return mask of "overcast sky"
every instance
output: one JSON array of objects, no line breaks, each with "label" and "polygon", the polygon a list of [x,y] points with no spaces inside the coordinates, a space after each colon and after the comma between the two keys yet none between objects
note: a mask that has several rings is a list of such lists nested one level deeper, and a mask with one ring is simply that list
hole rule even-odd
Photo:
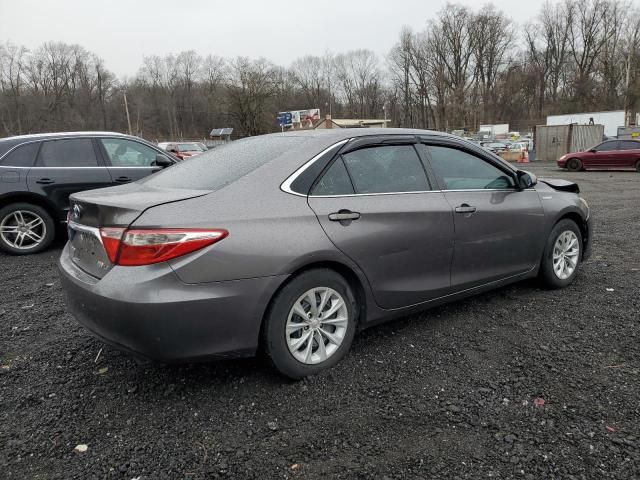
[{"label": "overcast sky", "polygon": [[[296,58],[308,54],[320,55],[327,51],[336,53],[359,48],[368,48],[384,56],[397,40],[400,29],[405,24],[419,31],[447,2],[443,0],[319,0],[293,1],[257,0],[0,0],[0,42],[9,41],[32,49],[47,41],[53,40],[79,44],[102,57],[107,67],[119,76],[135,75],[144,55],[174,53],[192,49],[203,55],[265,57],[280,65],[287,66]],[[543,2],[539,0],[494,0],[492,4],[520,23],[537,14]],[[476,8],[485,2],[468,0],[458,2]]]}]

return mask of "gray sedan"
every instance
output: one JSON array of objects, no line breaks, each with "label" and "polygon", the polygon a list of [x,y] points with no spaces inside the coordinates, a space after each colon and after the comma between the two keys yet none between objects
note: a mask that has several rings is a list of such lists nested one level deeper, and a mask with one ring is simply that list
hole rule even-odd
[{"label": "gray sedan", "polygon": [[106,342],[139,356],[164,362],[219,357],[254,355],[261,345],[276,368],[288,377],[301,378],[331,367],[346,355],[356,330],[396,317],[535,276],[550,289],[568,286],[575,278],[580,262],[588,256],[592,234],[589,209],[576,184],[560,180],[537,180],[534,175],[517,169],[478,146],[457,137],[429,131],[394,129],[336,129],[267,135],[230,143],[132,184],[73,194],[68,224],[69,240],[60,258],[60,269],[69,309],[83,325]]}]

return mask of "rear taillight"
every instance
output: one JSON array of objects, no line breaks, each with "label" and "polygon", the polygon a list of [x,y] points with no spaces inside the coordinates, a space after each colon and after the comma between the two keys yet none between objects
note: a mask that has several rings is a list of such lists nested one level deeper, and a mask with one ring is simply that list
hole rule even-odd
[{"label": "rear taillight", "polygon": [[127,230],[123,228],[102,228],[100,231],[104,247],[111,262],[118,265],[127,266],[137,266],[153,264],[169,260],[198,250],[215,243],[228,236],[228,231],[220,229],[135,229]]}]

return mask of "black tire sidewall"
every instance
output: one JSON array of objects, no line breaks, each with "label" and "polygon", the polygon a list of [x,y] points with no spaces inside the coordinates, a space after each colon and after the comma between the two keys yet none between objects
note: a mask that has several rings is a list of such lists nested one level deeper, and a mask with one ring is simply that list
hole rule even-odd
[{"label": "black tire sidewall", "polygon": [[[349,284],[342,276],[330,269],[315,269],[299,274],[283,287],[274,298],[266,316],[263,335],[264,348],[272,363],[279,372],[292,379],[299,379],[315,374],[332,367],[340,361],[347,353],[351,345],[355,333],[358,310],[353,292]],[[286,323],[290,309],[296,300],[307,291],[318,287],[329,287],[341,294],[346,301],[349,315],[349,321],[344,339],[337,351],[324,362],[314,365],[306,365],[295,359],[288,349],[285,334]]]},{"label": "black tire sidewall", "polygon": [[[576,277],[583,253],[583,241],[581,232],[578,226],[574,221],[567,219],[563,219],[556,224],[552,230],[547,241],[541,264],[540,277],[545,287],[553,289],[563,288],[571,284]],[[578,264],[576,268],[569,278],[563,280],[557,277],[553,268],[553,248],[559,236],[564,232],[570,230],[577,236],[579,243],[579,249]]]},{"label": "black tire sidewall", "polygon": [[44,250],[50,245],[55,237],[55,224],[49,213],[43,208],[35,204],[21,202],[10,204],[0,208],[0,222],[8,215],[17,210],[30,211],[42,218],[45,223],[46,228],[45,237],[42,242],[33,248],[25,249],[18,249],[8,244],[0,237],[0,250],[13,255],[26,255],[36,253]]},{"label": "black tire sidewall", "polygon": [[567,169],[571,171],[577,171],[581,170],[582,166],[582,162],[578,159],[572,158],[567,163]]}]

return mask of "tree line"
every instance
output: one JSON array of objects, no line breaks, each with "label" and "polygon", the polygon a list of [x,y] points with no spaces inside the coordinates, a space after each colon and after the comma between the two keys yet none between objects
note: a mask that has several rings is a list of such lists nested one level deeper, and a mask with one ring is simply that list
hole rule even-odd
[{"label": "tree line", "polygon": [[[151,139],[204,138],[212,128],[233,127],[238,135],[254,135],[278,130],[275,120],[277,111],[317,108],[338,118],[389,118],[394,126],[475,131],[481,123],[510,123],[513,129],[525,130],[544,122],[547,114],[622,109],[632,113],[640,108],[640,12],[635,4],[622,0],[563,0],[543,5],[537,15],[525,22],[516,22],[490,4],[477,9],[450,3],[419,31],[401,28],[397,42],[384,58],[367,49],[298,58],[287,69],[262,58],[202,56],[193,51],[143,57],[143,63],[133,78],[119,79],[106,68],[104,60],[81,46],[49,41],[33,51],[9,42],[0,45],[0,136],[28,133],[85,129],[127,131]],[[129,113],[129,121],[125,113],[125,97]]]}]

